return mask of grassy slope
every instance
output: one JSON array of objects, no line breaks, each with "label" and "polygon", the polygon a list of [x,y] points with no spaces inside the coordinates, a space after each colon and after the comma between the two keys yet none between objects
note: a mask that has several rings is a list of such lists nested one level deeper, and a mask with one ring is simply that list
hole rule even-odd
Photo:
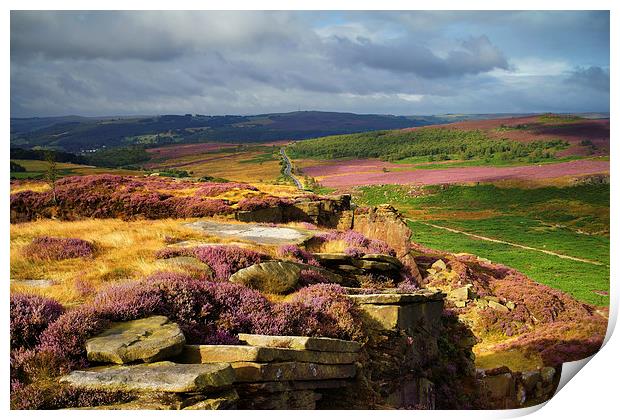
[{"label": "grassy slope", "polygon": [[[411,226],[414,232],[413,240],[427,246],[452,252],[469,252],[513,267],[525,273],[537,281],[563,290],[586,302],[601,305],[608,305],[608,297],[596,295],[593,290],[609,291],[609,185],[589,185],[569,187],[517,188],[502,188],[492,185],[473,186],[453,186],[442,189],[431,187],[422,189],[422,195],[412,196],[408,187],[394,186],[368,187],[360,188],[360,201],[367,204],[391,203],[412,216]],[[425,221],[435,224],[485,236],[600,262],[601,266],[565,259],[535,251],[524,250],[504,244],[494,243],[439,229],[426,225]]]},{"label": "grassy slope", "polygon": [[[130,170],[120,169],[100,168],[92,166],[67,163],[57,163],[57,168],[59,176],[86,175],[108,173],[118,175],[139,175],[143,172]],[[47,161],[33,160],[11,160],[26,168],[26,172],[11,172],[11,178],[20,179],[28,179],[35,178],[40,179],[44,177],[49,165]]]}]

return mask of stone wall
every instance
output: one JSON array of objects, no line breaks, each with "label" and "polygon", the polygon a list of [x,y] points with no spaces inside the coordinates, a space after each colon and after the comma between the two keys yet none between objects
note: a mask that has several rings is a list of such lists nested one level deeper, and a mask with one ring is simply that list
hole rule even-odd
[{"label": "stone wall", "polygon": [[489,408],[498,409],[511,409],[537,405],[549,400],[554,395],[560,380],[561,372],[561,366],[556,367],[544,367],[538,370],[519,372],[514,372],[506,367],[478,371],[478,376],[484,388],[488,393],[489,399]]}]

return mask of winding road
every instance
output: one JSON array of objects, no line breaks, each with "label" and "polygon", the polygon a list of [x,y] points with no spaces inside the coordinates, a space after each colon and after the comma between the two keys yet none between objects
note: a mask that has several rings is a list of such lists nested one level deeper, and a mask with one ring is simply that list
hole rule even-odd
[{"label": "winding road", "polygon": [[281,146],[280,153],[283,158],[285,163],[284,174],[286,176],[292,179],[298,189],[303,189],[303,186],[299,179],[292,174],[292,164],[289,158],[286,154],[285,149],[286,148],[282,147]]}]

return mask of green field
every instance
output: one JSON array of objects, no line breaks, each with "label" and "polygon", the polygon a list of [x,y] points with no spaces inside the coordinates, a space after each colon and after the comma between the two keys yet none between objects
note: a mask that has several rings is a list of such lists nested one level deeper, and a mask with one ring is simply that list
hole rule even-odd
[{"label": "green field", "polygon": [[491,137],[481,130],[467,130],[427,127],[411,131],[393,130],[331,136],[296,142],[286,149],[292,159],[333,159],[356,158],[376,158],[388,161],[399,161],[403,159],[410,159],[426,161],[436,160],[441,161],[453,159],[468,160],[487,160],[493,162],[534,162],[543,161],[554,157],[556,152],[567,147],[568,143],[561,139],[540,141],[522,142]]},{"label": "green field", "polygon": [[[598,295],[595,291],[609,292],[609,184],[595,184],[561,187],[523,188],[502,188],[489,184],[471,186],[425,187],[413,191],[407,186],[381,186],[360,188],[358,202],[370,205],[390,203],[411,217],[410,225],[414,232],[414,241],[433,248],[454,252],[467,252],[514,267],[540,282],[565,291],[579,299],[596,305],[608,305],[609,297]],[[592,263],[571,260],[533,250],[527,250],[506,244],[496,243],[433,227],[428,223],[491,238],[591,261]]]}]

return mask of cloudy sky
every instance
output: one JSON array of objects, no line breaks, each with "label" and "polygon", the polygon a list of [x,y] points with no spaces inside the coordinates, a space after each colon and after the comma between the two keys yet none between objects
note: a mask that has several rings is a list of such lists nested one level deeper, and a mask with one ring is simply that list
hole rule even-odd
[{"label": "cloudy sky", "polygon": [[11,17],[11,113],[12,117],[69,115],[100,116],[180,113],[219,114],[249,114],[303,110],[341,111],[406,115],[448,113],[609,111],[609,14],[605,12],[197,12],[12,12]]}]

